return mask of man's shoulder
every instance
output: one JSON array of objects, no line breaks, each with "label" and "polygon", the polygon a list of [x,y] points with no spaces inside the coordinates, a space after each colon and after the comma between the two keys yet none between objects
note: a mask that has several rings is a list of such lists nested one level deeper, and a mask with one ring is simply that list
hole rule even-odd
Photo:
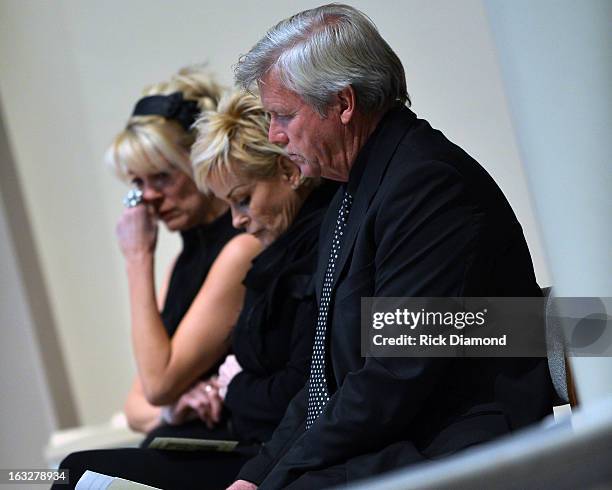
[{"label": "man's shoulder", "polygon": [[421,170],[422,165],[432,162],[442,168],[446,168],[448,172],[462,173],[466,167],[481,167],[478,163],[460,147],[451,141],[439,130],[432,127],[427,120],[415,117],[414,120],[400,120],[396,123],[408,125],[391,159],[388,173],[392,175],[396,173],[408,173]]},{"label": "man's shoulder", "polygon": [[[456,183],[471,195],[471,199],[480,199],[479,194],[484,198],[504,199],[497,185],[484,167],[460,147],[451,141],[439,130],[433,128],[425,119],[413,118],[397,118],[393,121],[396,126],[404,124],[405,130],[389,160],[380,181],[379,190],[397,189],[401,192],[418,192],[425,187],[430,188],[436,182]],[[381,165],[382,161],[374,164]]]}]

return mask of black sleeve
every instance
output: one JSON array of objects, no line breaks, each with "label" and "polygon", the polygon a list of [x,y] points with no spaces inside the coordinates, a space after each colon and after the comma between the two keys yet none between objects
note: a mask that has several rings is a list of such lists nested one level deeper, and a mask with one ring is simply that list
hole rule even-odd
[{"label": "black sleeve", "polygon": [[[441,162],[424,162],[419,165],[412,165],[410,172],[395,177],[403,184],[380,189],[380,203],[374,225],[368,224],[376,244],[374,296],[460,296],[472,254],[477,226],[474,211],[463,197],[463,181],[453,168]],[[400,434],[406,433],[415,415],[444,373],[450,360],[442,358],[371,358],[366,359],[361,369],[349,373],[331,398],[326,408],[308,431],[302,432],[263,483],[262,488],[283,488],[304,473],[329,467],[394,442]],[[360,330],[360,325],[342,325],[334,324],[333,328]],[[298,422],[295,418],[293,428],[297,430]]]},{"label": "black sleeve", "polygon": [[266,377],[262,377],[250,372],[243,371],[234,377],[229,385],[225,401],[226,406],[231,410],[233,416],[253,427],[276,426],[283,416],[291,400],[304,385],[308,376],[315,320],[315,300],[311,294],[302,298],[295,309],[291,308],[291,315],[285,315],[293,323],[291,336],[289,361],[281,369]]},{"label": "black sleeve", "polygon": [[289,405],[281,422],[274,432],[270,441],[264,444],[259,454],[246,463],[242,468],[236,478],[238,480],[245,480],[260,485],[271,470],[292,445],[295,441],[305,431],[306,409],[307,395],[308,389],[306,384],[294,398]]}]

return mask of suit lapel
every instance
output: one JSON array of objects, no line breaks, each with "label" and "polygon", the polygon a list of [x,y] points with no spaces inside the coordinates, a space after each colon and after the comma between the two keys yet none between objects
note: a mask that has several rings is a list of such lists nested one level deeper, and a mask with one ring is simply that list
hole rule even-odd
[{"label": "suit lapel", "polygon": [[[414,114],[406,107],[399,110],[393,110],[383,118],[378,129],[372,136],[374,139],[369,147],[363,149],[366,153],[357,158],[366,158],[364,171],[357,185],[357,190],[353,196],[353,204],[346,227],[344,240],[341,247],[341,252],[337,262],[332,287],[334,289],[352,251],[356,237],[370,204],[376,193],[387,168],[400,142],[416,118]],[[323,266],[323,274],[327,262],[335,220],[334,218],[325,246],[327,253],[321,256],[325,259],[319,262],[326,262]],[[336,215],[341,198],[342,191],[338,192],[334,201],[336,203],[335,210]]]}]

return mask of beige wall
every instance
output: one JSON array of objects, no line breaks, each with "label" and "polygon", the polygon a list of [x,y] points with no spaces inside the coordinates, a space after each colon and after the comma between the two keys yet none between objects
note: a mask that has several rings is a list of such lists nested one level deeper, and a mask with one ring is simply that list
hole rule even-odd
[{"label": "beige wall", "polygon": [[45,468],[42,449],[51,430],[56,429],[57,423],[53,414],[51,396],[45,381],[44,370],[37,346],[35,329],[29,309],[24,285],[18,269],[15,249],[11,239],[2,189],[0,190],[0,304],[0,463],[3,468]]},{"label": "beige wall", "polygon": [[[7,128],[34,233],[51,304],[81,420],[90,423],[103,420],[120,407],[132,374],[125,278],[122,261],[112,234],[124,189],[103,165],[101,156],[114,133],[122,127],[143,85],[165,79],[184,64],[207,61],[222,82],[231,83],[231,65],[274,23],[285,16],[321,2],[297,1],[239,1],[213,2],[202,0],[114,0],[108,1],[61,0],[1,0],[0,5],[0,90]],[[513,205],[525,229],[542,285],[550,283],[513,135],[488,26],[480,0],[395,1],[363,0],[351,2],[370,15],[404,62],[415,111],[476,157],[496,178]],[[167,262],[176,245],[176,240],[163,236],[163,262]]]}]

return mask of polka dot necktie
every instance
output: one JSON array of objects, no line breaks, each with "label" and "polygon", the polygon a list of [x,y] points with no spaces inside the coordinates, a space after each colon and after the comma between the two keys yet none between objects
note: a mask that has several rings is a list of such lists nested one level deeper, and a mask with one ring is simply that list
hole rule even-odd
[{"label": "polka dot necktie", "polygon": [[328,314],[332,295],[332,285],[336,263],[339,257],[343,234],[345,229],[352,202],[352,196],[345,190],[336,223],[331,248],[323,283],[312,355],[309,383],[306,429],[309,429],[323,410],[329,399],[325,374],[325,350]]}]

